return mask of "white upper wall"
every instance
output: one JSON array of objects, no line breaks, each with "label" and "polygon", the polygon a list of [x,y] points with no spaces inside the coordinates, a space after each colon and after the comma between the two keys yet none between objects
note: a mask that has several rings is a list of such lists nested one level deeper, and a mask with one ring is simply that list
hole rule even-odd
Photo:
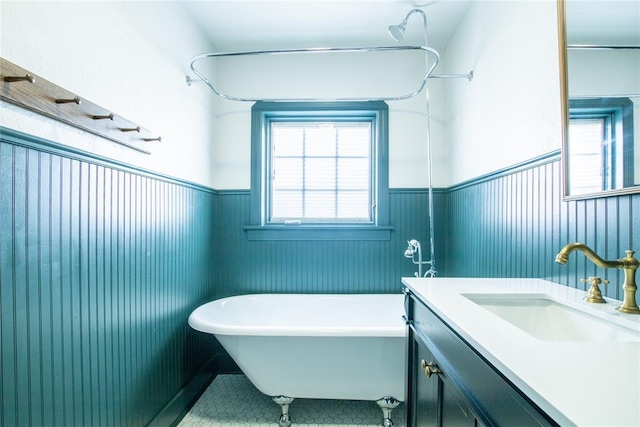
[{"label": "white upper wall", "polygon": [[[556,2],[552,0],[532,1],[483,1],[475,1],[445,51],[441,51],[441,62],[436,73],[465,74],[474,69],[475,77],[471,83],[465,79],[429,80],[430,114],[434,187],[447,187],[536,157],[561,148],[561,123]],[[390,102],[390,186],[396,188],[425,187],[428,183],[426,93],[409,100]],[[218,124],[215,142],[215,181],[218,188],[250,188],[250,104],[219,101],[216,110]],[[407,60],[370,65],[370,69],[385,68],[394,71],[392,76],[382,77],[368,87],[374,91],[382,89],[390,93],[402,93],[402,82],[415,80],[415,70],[423,72],[423,61]],[[242,95],[259,94],[265,81],[269,81],[269,89],[279,93],[285,89],[295,94],[288,81],[275,83],[268,80],[250,83],[251,66],[220,70],[220,81],[246,91]],[[336,81],[335,86],[344,97],[373,92]],[[338,69],[345,62],[335,59],[325,61],[326,69]],[[280,72],[296,67],[295,60],[288,60],[286,68],[280,61]],[[277,74],[278,65],[271,64],[273,74]],[[363,80],[369,81],[370,74],[363,72]],[[304,90],[314,91],[312,82]]]},{"label": "white upper wall", "polygon": [[561,148],[562,139],[556,2],[551,0],[533,1],[478,1],[473,3],[464,20],[442,55],[445,66],[449,73],[472,68],[475,72],[474,80],[469,84],[449,81],[447,88],[447,111],[446,115],[449,173],[445,183],[453,185],[536,157]]},{"label": "white upper wall", "polygon": [[150,170],[210,187],[214,186],[212,170],[212,138],[214,123],[211,107],[213,103],[211,95],[187,86],[184,79],[192,56],[210,49],[208,42],[197,29],[179,2],[59,2],[1,1],[0,6],[0,56],[74,93],[162,136],[162,142],[151,146],[152,155],[145,155],[104,139],[8,104],[1,103],[0,125],[61,143]]},{"label": "white upper wall", "polygon": [[[191,57],[212,49],[178,2],[4,2],[0,3],[2,30],[0,44],[1,56],[156,133],[164,138],[150,157],[7,104],[1,104],[0,125],[64,143],[151,170],[220,189],[248,189],[250,185],[250,104],[221,100],[202,84],[189,87],[183,82]],[[437,73],[465,73],[475,70],[475,80],[430,80],[429,87],[434,187],[446,187],[560,148],[561,122],[558,68],[556,3],[552,0],[532,1],[480,1],[475,1],[441,57]],[[344,57],[327,59],[314,68],[317,75],[342,96],[365,96],[369,94],[403,94],[424,73],[424,58],[409,56],[405,59],[376,61],[371,58],[348,59]],[[390,186],[396,188],[424,187],[428,184],[426,92],[410,100],[390,102]],[[278,94],[300,94],[299,89],[324,92],[313,77],[292,88],[289,81],[274,80],[283,71],[305,66],[302,58],[275,63],[275,57],[269,72],[246,65],[219,67],[217,79],[231,90],[242,89],[242,95],[263,95],[266,88]],[[356,78],[345,79],[325,71],[347,71]]]},{"label": "white upper wall", "polygon": [[[220,62],[217,70],[219,75],[219,89],[230,95],[247,97],[286,98],[350,98],[406,95],[417,90],[425,73],[425,56],[420,53],[411,52],[387,54],[378,52],[374,53],[334,53],[320,58],[314,54],[310,56],[268,56],[255,59],[250,57],[244,63],[232,66]],[[389,102],[389,186],[399,188],[424,187],[428,184],[426,138],[427,130],[425,91],[415,97],[407,100]],[[250,125],[252,103],[218,100],[216,104],[216,118],[217,122],[214,155],[216,189],[249,189],[251,176]],[[438,88],[443,86],[441,82],[433,81],[431,108],[436,117],[432,119],[432,135],[436,136],[444,131],[444,126],[437,112],[443,111],[442,90],[438,101]],[[434,159],[438,154],[440,166],[444,163],[444,153],[434,148]]]}]

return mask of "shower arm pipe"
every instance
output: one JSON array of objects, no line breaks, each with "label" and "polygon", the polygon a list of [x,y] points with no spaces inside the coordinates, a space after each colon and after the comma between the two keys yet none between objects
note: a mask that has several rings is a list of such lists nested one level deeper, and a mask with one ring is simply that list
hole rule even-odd
[{"label": "shower arm pipe", "polygon": [[468,80],[468,81],[472,81],[474,76],[474,72],[473,70],[466,74],[433,74],[428,77],[431,78],[464,78]]},{"label": "shower arm pipe", "polygon": [[428,263],[430,267],[428,271],[424,273],[424,277],[430,276],[431,277],[435,277],[437,273],[435,262],[435,249],[434,222],[433,177],[432,173],[433,169],[432,152],[430,116],[430,100],[429,91],[427,87],[426,94],[427,133],[427,152],[428,160],[427,160],[429,169],[428,172],[428,204],[429,226],[430,259]]},{"label": "shower arm pipe", "polygon": [[[198,76],[200,80],[193,80],[188,75],[186,80],[189,85],[193,82],[203,82],[217,95],[221,98],[234,101],[251,102],[265,101],[274,102],[349,101],[369,101],[373,100],[384,101],[397,101],[409,99],[421,93],[425,87],[428,79],[433,76],[433,72],[439,62],[440,56],[437,50],[426,46],[379,46],[375,47],[332,47],[250,51],[236,52],[208,53],[195,56],[192,60],[190,66],[191,70]],[[427,70],[418,88],[413,92],[399,96],[385,97],[349,97],[327,98],[255,98],[237,97],[220,92],[195,66],[195,62],[208,58],[250,56],[271,55],[282,55],[328,53],[336,52],[345,53],[388,51],[408,51],[411,50],[421,50],[434,56],[434,62]]]},{"label": "shower arm pipe", "polygon": [[[428,174],[428,204],[429,226],[430,259],[427,263],[431,267],[424,273],[424,277],[434,277],[438,274],[436,269],[435,256],[434,216],[433,197],[433,171],[431,130],[430,117],[430,96],[429,89],[427,86],[425,93],[427,124],[427,152]],[[424,44],[428,46],[428,25],[426,13],[420,9],[416,8],[409,11],[403,21],[406,25],[410,16],[416,13],[422,16]],[[459,78],[459,75],[442,75],[442,78]],[[466,77],[470,82],[473,77],[473,70]],[[428,68],[428,58],[425,57],[425,67]]]}]

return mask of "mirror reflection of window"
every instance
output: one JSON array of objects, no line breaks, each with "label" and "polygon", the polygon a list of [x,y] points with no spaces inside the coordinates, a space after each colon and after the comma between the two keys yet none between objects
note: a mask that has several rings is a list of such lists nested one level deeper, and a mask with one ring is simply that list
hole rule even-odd
[{"label": "mirror reflection of window", "polygon": [[605,157],[606,147],[606,125],[605,120],[598,118],[571,118],[569,128],[569,160],[571,165],[569,178],[570,194],[586,194],[601,191],[606,183],[605,175],[607,174]]},{"label": "mirror reflection of window", "polygon": [[570,99],[570,113],[568,150],[569,162],[568,181],[569,193],[573,195],[594,193],[623,187],[633,183],[634,170],[633,153],[633,104],[629,98],[616,98]]}]

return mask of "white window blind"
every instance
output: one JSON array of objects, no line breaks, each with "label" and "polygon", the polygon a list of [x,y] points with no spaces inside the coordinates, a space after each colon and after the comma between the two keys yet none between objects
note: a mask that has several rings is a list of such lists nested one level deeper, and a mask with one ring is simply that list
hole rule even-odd
[{"label": "white window blind", "polygon": [[595,192],[603,190],[603,176],[605,163],[603,157],[603,145],[607,142],[604,140],[605,132],[605,124],[603,119],[599,118],[587,118],[585,119],[571,119],[569,127],[569,160],[571,165],[569,181],[570,189],[570,194],[578,194]]},{"label": "white window blind", "polygon": [[359,222],[372,222],[373,193],[372,188],[372,125],[370,121],[329,121],[325,122],[311,121],[271,121],[270,126],[271,155],[270,170],[270,190],[269,221],[273,223],[299,220],[303,223],[342,222],[348,223]]}]

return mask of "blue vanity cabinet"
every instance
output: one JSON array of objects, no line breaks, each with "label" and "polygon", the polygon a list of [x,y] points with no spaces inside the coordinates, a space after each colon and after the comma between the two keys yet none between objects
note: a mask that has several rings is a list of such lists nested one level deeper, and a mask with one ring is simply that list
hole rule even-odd
[{"label": "blue vanity cabinet", "polygon": [[417,372],[415,376],[412,404],[412,411],[409,426],[432,427],[441,426],[471,427],[480,425],[467,402],[448,378],[439,368],[438,361],[424,344],[419,341],[414,341],[415,346],[414,350],[416,355],[414,366],[417,366]]},{"label": "blue vanity cabinet", "polygon": [[407,422],[408,427],[455,426],[554,426],[558,425],[520,391],[409,290],[405,289],[405,306],[408,331],[407,338],[407,396],[406,400]]}]

